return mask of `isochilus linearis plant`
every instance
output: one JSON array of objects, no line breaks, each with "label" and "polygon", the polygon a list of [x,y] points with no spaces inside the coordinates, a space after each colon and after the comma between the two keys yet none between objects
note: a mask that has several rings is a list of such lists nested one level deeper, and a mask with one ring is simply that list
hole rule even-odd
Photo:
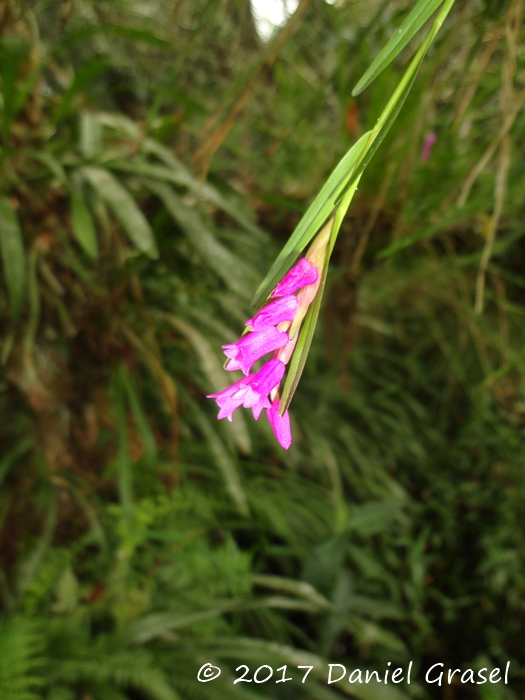
[{"label": "isochilus linearis plant", "polygon": [[[317,322],[331,254],[342,223],[364,170],[396,118],[412,87],[424,57],[454,4],[454,0],[419,0],[401,26],[378,55],[352,91],[354,96],[363,91],[391,62],[438,9],[438,14],[373,129],[365,133],[344,156],[302,218],[257,291],[251,304],[259,310],[246,324],[246,329],[239,341],[222,346],[228,360],[225,365],[227,371],[241,370],[245,375],[226,389],[208,396],[215,399],[220,409],[218,418],[232,420],[232,414],[238,407],[251,408],[256,420],[264,409],[280,446],[289,449],[292,439],[288,409],[304,367]],[[257,372],[249,373],[253,365],[263,357],[270,357]]]}]

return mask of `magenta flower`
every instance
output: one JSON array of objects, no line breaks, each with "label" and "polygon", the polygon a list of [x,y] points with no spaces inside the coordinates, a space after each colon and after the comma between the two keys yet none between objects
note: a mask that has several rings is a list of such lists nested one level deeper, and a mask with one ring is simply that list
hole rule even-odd
[{"label": "magenta flower", "polygon": [[255,374],[244,377],[223,391],[207,396],[215,399],[220,408],[218,419],[227,418],[231,423],[233,412],[242,405],[246,408],[252,408],[254,416],[257,420],[263,409],[270,407],[269,395],[279,384],[285,372],[285,364],[278,359],[271,359]]},{"label": "magenta flower", "polygon": [[287,333],[279,331],[273,325],[263,330],[246,334],[239,340],[234,343],[223,345],[222,347],[226,356],[230,359],[226,366],[227,371],[242,370],[246,376],[255,362],[262,357],[267,354],[283,347],[287,344],[289,339]]},{"label": "magenta flower", "polygon": [[246,326],[250,326],[252,331],[261,331],[283,322],[291,322],[294,318],[296,312],[299,306],[299,301],[295,295],[291,294],[270,303],[261,309],[253,318],[246,321]]},{"label": "magenta flower", "polygon": [[279,414],[280,400],[276,399],[266,410],[266,414],[271,425],[277,440],[282,447],[287,450],[291,446],[292,439],[289,414],[287,409],[282,417]]},{"label": "magenta flower", "polygon": [[437,135],[433,132],[430,132],[425,138],[423,143],[420,157],[423,162],[427,162],[430,157],[432,149],[434,145],[438,139]]},{"label": "magenta flower", "polygon": [[244,377],[222,391],[211,395],[207,395],[207,398],[215,398],[217,403],[221,410],[219,411],[218,418],[219,420],[227,417],[230,422],[232,421],[232,413],[244,402],[246,384],[250,381],[250,377]]},{"label": "magenta flower", "polygon": [[318,271],[307,258],[301,258],[298,262],[284,277],[281,282],[277,284],[270,296],[273,298],[292,294],[301,288],[316,282],[319,275]]},{"label": "magenta flower", "polygon": [[[298,331],[310,304],[317,294],[321,280],[320,275],[329,238],[325,227],[309,250],[309,258],[302,258],[284,277],[271,293],[270,298],[278,298],[266,305],[252,318],[246,322],[249,332],[234,343],[223,345],[224,353],[229,359],[226,365],[226,370],[242,370],[245,376],[223,391],[207,396],[215,399],[220,409],[218,419],[228,418],[231,422],[233,412],[241,406],[252,409],[253,415],[257,421],[264,409],[279,444],[286,450],[291,446],[292,438],[288,410],[280,417],[279,386],[285,372],[285,366],[293,354],[298,337]],[[275,354],[256,374],[249,374],[252,364],[270,352]]]}]

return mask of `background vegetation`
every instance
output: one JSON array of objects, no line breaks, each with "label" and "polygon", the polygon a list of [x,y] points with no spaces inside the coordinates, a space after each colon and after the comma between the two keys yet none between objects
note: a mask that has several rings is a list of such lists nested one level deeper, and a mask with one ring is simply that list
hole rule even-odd
[{"label": "background vegetation", "polygon": [[[415,49],[412,42],[360,97],[351,98],[352,87],[402,21],[412,2],[303,1],[271,42],[262,41],[246,0],[66,0],[62,2],[6,0],[0,7],[2,107],[0,221],[2,263],[0,301],[0,486],[1,562],[0,697],[4,700],[177,700],[263,697],[333,699],[348,692],[360,698],[524,698],[525,561],[523,448],[525,413],[524,297],[524,68],[521,0],[458,1],[429,54],[401,114],[365,174],[337,242],[316,338],[291,409],[294,442],[288,454],[277,447],[269,426],[237,414],[232,425],[215,421],[215,405],[203,395],[226,387],[219,346],[235,339],[250,312],[249,301],[276,254],[340,157],[377,118]],[[411,686],[326,685],[327,662],[384,670],[388,661],[405,667],[415,662]],[[435,687],[421,681],[432,662],[455,668],[503,666],[511,660],[511,685]],[[251,667],[315,665],[306,683],[231,684],[240,663]],[[221,679],[198,684],[196,671],[206,661],[222,666]],[[438,137],[428,160],[421,157],[422,144],[431,132]]]}]

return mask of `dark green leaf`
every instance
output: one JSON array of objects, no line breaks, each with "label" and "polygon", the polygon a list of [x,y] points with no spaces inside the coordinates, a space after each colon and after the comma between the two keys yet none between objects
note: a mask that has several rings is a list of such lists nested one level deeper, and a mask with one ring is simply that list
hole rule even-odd
[{"label": "dark green leaf", "polygon": [[75,97],[86,89],[91,83],[105,68],[107,63],[104,59],[96,58],[83,65],[77,72],[71,84],[64,93],[55,110],[54,117],[54,121],[58,121],[66,115]]},{"label": "dark green leaf", "polygon": [[28,45],[22,38],[6,36],[0,40],[0,58],[3,90],[2,88],[3,108],[3,123],[4,137],[7,138],[11,127],[12,122],[16,115],[17,107],[17,92],[16,88],[21,61],[28,55]]},{"label": "dark green leaf", "polygon": [[7,197],[0,197],[0,249],[13,317],[18,317],[26,288],[27,266],[24,245],[17,215]]},{"label": "dark green leaf", "polygon": [[344,189],[349,183],[360,163],[366,150],[368,140],[372,132],[367,132],[359,140],[347,153],[337,166],[319,193],[304,215],[258,289],[251,303],[256,306],[266,298],[276,284],[292,266],[302,252],[331,214]]},{"label": "dark green leaf", "polygon": [[131,240],[137,249],[152,258],[158,258],[158,253],[156,243],[150,226],[144,215],[127,189],[108,171],[99,167],[85,166],[80,172],[112,210],[116,217],[122,225]]},{"label": "dark green leaf", "polygon": [[78,242],[86,254],[91,258],[96,259],[98,255],[98,243],[94,223],[89,209],[80,194],[74,191],[71,193],[71,209],[73,232]]},{"label": "dark green leaf", "polygon": [[101,34],[107,34],[121,37],[133,42],[143,43],[160,48],[172,48],[172,43],[148,30],[138,28],[121,26],[107,23],[105,23],[98,26],[94,26],[80,29],[69,33],[62,42],[62,46],[71,46],[77,43],[85,41],[87,38]]},{"label": "dark green leaf", "polygon": [[411,39],[443,2],[443,0],[419,0],[419,1],[402,24],[376,58],[356,85],[352,92],[354,96],[359,94],[389,65],[408,43]]}]

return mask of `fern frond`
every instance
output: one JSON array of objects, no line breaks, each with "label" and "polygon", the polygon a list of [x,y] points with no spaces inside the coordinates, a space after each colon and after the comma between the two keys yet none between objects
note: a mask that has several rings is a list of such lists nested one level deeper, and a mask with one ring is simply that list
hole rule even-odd
[{"label": "fern frond", "polygon": [[0,625],[0,699],[5,700],[39,700],[40,696],[38,691],[42,688],[43,681],[41,670],[45,662],[44,653],[44,637],[37,624],[29,620],[20,618],[14,618],[7,623]]}]

